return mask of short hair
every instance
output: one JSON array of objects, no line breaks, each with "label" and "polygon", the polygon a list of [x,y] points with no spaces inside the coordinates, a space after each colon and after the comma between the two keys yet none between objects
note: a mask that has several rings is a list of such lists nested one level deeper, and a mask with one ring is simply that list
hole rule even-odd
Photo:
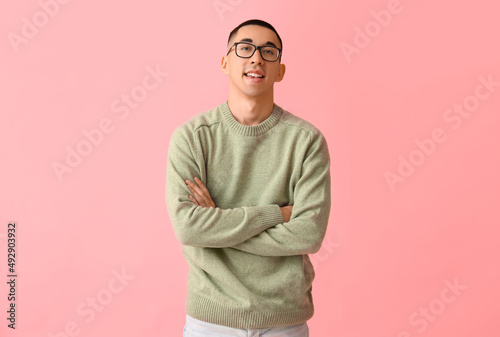
[{"label": "short hair", "polygon": [[[240,24],[240,25],[233,29],[229,35],[228,42],[229,43],[234,36],[239,30],[241,28],[245,26],[252,25],[256,25],[264,27],[269,29],[273,31],[276,35],[279,41],[280,45],[280,49],[283,49],[283,46],[282,41],[278,33],[274,27],[270,24],[267,22],[257,19],[252,19],[244,22]],[[280,57],[281,59],[281,54]]]}]

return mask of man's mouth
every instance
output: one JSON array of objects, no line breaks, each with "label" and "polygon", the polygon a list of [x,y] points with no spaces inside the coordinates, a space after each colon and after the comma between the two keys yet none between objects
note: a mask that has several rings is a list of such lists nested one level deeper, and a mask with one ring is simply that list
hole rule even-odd
[{"label": "man's mouth", "polygon": [[243,74],[247,77],[254,78],[263,78],[265,77],[262,73],[258,72],[250,71]]}]

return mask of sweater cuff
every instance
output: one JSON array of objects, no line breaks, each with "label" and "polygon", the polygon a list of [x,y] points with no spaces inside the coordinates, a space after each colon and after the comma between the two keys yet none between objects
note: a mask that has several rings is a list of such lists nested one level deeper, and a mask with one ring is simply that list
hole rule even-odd
[{"label": "sweater cuff", "polygon": [[281,211],[279,205],[275,204],[270,204],[272,205],[268,205],[260,206],[259,219],[262,225],[265,229],[272,227],[278,224],[283,223],[283,219]]}]

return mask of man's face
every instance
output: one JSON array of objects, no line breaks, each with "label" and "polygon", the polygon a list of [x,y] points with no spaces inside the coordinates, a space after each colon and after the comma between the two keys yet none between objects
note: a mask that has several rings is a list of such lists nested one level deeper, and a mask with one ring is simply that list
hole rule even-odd
[{"label": "man's face", "polygon": [[[235,90],[244,95],[251,97],[255,97],[272,94],[274,82],[279,82],[283,77],[285,70],[285,66],[278,61],[272,62],[264,60],[257,49],[251,58],[241,58],[236,55],[233,45],[236,42],[248,42],[257,46],[273,45],[281,49],[281,46],[275,33],[270,29],[256,25],[250,25],[240,28],[227,48],[232,48],[230,53],[222,59],[221,65],[223,73],[229,76],[230,82],[230,90]],[[252,72],[265,76],[261,78],[248,76],[247,74]]]}]

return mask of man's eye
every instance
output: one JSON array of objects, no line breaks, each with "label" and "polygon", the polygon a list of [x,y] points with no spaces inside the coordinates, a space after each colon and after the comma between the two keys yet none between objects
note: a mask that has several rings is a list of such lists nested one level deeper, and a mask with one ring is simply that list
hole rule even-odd
[{"label": "man's eye", "polygon": [[275,55],[275,51],[271,49],[265,49],[264,51],[266,54],[274,56]]}]

